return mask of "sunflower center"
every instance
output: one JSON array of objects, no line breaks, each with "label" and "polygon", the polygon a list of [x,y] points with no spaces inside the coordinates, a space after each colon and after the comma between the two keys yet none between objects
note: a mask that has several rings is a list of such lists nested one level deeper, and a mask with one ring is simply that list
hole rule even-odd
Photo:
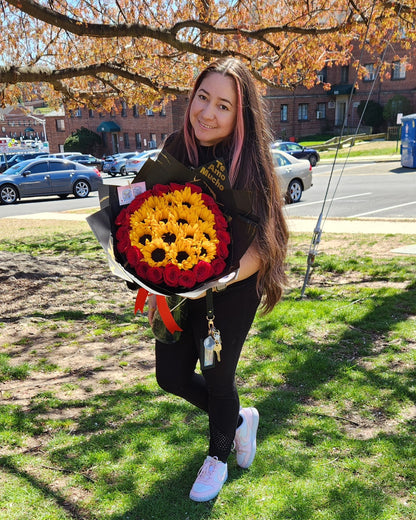
[{"label": "sunflower center", "polygon": [[171,244],[175,242],[176,240],[176,236],[174,233],[168,232],[162,235],[162,237],[163,241],[168,244]]},{"label": "sunflower center", "polygon": [[178,252],[178,253],[176,258],[178,263],[181,263],[186,260],[189,256],[188,252],[182,251]]},{"label": "sunflower center", "polygon": [[146,245],[145,244],[147,240],[151,241],[152,240],[152,236],[149,234],[145,234],[140,237],[139,241],[142,245]]},{"label": "sunflower center", "polygon": [[155,262],[162,262],[165,258],[166,254],[164,249],[160,248],[156,248],[152,251],[151,256],[152,260]]}]

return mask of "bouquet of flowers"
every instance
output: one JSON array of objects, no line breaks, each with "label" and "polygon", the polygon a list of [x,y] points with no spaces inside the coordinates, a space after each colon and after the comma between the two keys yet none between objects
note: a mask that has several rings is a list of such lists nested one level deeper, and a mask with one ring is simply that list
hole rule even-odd
[{"label": "bouquet of flowers", "polygon": [[218,280],[228,276],[232,278],[238,270],[240,259],[249,246],[254,237],[256,229],[256,218],[252,215],[250,194],[245,191],[231,189],[224,164],[220,159],[194,170],[187,168],[168,154],[162,151],[157,160],[148,160],[131,184],[123,186],[105,185],[100,189],[100,210],[86,219],[106,253],[112,273],[145,290],[139,292],[136,302],[136,309],[143,306],[148,293],[159,295],[179,295],[187,297],[195,297],[217,284]]},{"label": "bouquet of flowers", "polygon": [[228,223],[212,197],[202,192],[202,188],[191,183],[183,185],[172,183],[168,185],[157,185],[137,196],[126,208],[122,209],[115,222],[118,227],[116,234],[118,252],[126,257],[128,264],[132,267],[139,278],[168,290],[192,289],[198,284],[216,276],[220,276],[226,268],[226,260],[231,239],[227,231]]}]

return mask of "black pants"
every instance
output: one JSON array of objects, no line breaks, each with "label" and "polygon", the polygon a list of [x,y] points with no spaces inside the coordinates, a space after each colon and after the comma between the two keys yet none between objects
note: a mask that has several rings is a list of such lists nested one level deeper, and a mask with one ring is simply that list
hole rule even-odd
[{"label": "black pants", "polygon": [[242,347],[255,316],[260,301],[256,289],[257,274],[229,286],[225,291],[213,293],[215,321],[215,327],[220,330],[222,342],[221,361],[215,363],[215,367],[205,370],[201,374],[194,371],[198,360],[201,339],[205,339],[208,331],[208,323],[206,317],[206,299],[189,300],[189,315],[179,342],[172,344],[164,344],[156,341],[156,375],[159,386],[166,391],[181,397],[208,413],[210,430],[210,443],[209,454],[217,457],[225,463],[232,448],[239,412],[239,399],[235,381],[235,374]]}]

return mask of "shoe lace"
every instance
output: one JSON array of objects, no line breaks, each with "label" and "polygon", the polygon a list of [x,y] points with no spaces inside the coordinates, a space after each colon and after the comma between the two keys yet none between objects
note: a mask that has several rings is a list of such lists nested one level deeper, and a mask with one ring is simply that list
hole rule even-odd
[{"label": "shoe lace", "polygon": [[213,456],[210,460],[206,460],[200,469],[198,473],[198,480],[202,481],[206,481],[210,480],[212,475],[215,470],[216,464],[218,462],[218,458]]}]

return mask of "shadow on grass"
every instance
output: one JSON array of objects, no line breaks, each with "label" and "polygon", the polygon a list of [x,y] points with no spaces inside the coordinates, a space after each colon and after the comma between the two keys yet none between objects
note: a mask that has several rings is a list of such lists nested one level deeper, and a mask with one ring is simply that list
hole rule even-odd
[{"label": "shadow on grass", "polygon": [[[178,400],[169,401],[160,390],[153,391],[145,385],[131,389],[103,394],[72,406],[84,407],[76,428],[67,435],[62,445],[50,448],[48,460],[61,470],[85,480],[83,484],[93,495],[98,510],[89,505],[86,511],[39,478],[21,469],[12,456],[0,458],[1,466],[51,498],[74,519],[149,520],[201,520],[210,517],[215,502],[197,504],[189,501],[188,494],[201,463],[206,445],[207,420],[204,415]],[[268,392],[264,398],[256,403],[261,415],[260,444],[276,433],[283,440],[291,428],[288,420],[295,415],[306,412],[300,408],[320,388],[354,366],[367,382],[381,391],[387,389],[398,400],[416,401],[413,366],[402,370],[399,378],[356,365],[362,357],[376,356],[374,349],[379,339],[416,312],[416,282],[401,293],[375,298],[372,309],[364,316],[348,323],[348,329],[319,351],[312,337],[295,338],[295,347],[299,353],[285,373],[286,384]],[[352,469],[348,477],[338,482],[323,482],[327,493],[326,503],[321,506],[332,520],[374,519],[382,517],[384,511],[391,503],[392,497],[380,488],[381,482],[376,479],[370,482],[356,479]],[[283,471],[292,480],[313,478],[312,467],[316,457],[314,450],[325,449],[325,443],[337,443],[341,434],[338,429],[329,426],[323,434],[313,427],[302,426],[298,434],[299,442],[310,449],[290,457],[278,446],[269,458],[257,460],[250,473],[256,497],[255,478],[261,481],[270,470]],[[255,518],[290,520],[311,520],[317,517],[314,492],[304,488],[303,493],[283,497],[278,506],[269,506],[264,515]],[[379,433],[376,439],[389,445],[397,465],[416,456],[414,444],[415,423],[412,419],[407,422],[408,433]],[[33,436],[41,433],[46,421],[34,407],[27,415],[10,410],[16,420],[9,423],[13,429]],[[354,439],[353,446],[357,453],[368,456],[375,447],[363,439]],[[259,320],[258,338],[271,341],[274,331],[265,320]],[[243,376],[250,377],[262,372],[262,363],[260,359],[242,369]],[[231,462],[229,482],[241,477],[243,473]],[[401,477],[410,484],[415,476],[414,471],[403,467]],[[114,502],[111,513],[100,508],[100,501]]]}]

